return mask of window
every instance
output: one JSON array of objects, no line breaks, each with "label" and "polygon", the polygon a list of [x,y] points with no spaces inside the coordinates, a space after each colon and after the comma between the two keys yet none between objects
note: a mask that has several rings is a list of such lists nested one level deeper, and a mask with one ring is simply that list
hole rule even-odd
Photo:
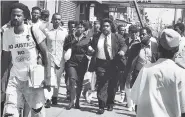
[{"label": "window", "polygon": [[82,3],[80,5],[80,14],[84,14],[85,9],[85,5],[86,4]]}]

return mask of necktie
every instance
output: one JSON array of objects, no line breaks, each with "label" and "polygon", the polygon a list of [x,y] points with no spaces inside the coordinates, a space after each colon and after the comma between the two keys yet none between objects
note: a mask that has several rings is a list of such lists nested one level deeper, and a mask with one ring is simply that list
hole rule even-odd
[{"label": "necktie", "polygon": [[110,60],[110,57],[108,51],[107,41],[107,37],[106,35],[104,42],[104,48],[105,56],[107,60]]}]

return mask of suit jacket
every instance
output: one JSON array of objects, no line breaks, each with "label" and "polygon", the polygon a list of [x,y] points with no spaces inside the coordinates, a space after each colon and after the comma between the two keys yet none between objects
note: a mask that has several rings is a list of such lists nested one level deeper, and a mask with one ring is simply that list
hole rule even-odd
[{"label": "suit jacket", "polygon": [[[125,64],[123,63],[126,63],[126,58],[118,55],[118,52],[121,50],[125,52],[126,54],[127,48],[127,44],[126,46],[125,41],[121,36],[121,35],[113,33],[111,33],[111,37],[112,51],[113,61],[115,61],[115,64],[116,65],[120,64],[117,62],[116,61],[123,61],[121,62],[122,64],[123,69],[126,66],[124,66]],[[92,38],[91,44],[92,48],[96,51],[95,52],[92,58],[91,59],[91,60],[88,71],[92,72],[95,71],[96,65],[96,54],[98,50],[97,46],[101,33],[99,33],[94,35],[93,36],[93,40]]]},{"label": "suit jacket", "polygon": [[[126,68],[124,72],[124,78],[128,78],[132,73],[134,70],[136,66],[137,60],[139,56],[140,51],[142,47],[142,46],[141,42],[136,42],[138,43],[134,43],[131,47],[128,54],[128,60],[127,58]],[[152,63],[157,61],[158,57],[158,53],[156,52],[152,52],[152,61],[151,61]],[[158,44],[156,42],[152,42],[151,40],[151,49],[154,48],[158,48]]]}]

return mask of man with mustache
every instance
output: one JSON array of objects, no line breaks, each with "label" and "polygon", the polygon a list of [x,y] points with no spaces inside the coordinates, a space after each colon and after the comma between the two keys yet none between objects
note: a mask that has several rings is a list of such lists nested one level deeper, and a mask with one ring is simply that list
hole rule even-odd
[{"label": "man with mustache", "polygon": [[[8,85],[6,91],[7,97],[6,95],[6,100],[4,110],[4,116],[7,117],[12,116],[19,117],[20,113],[20,109],[24,109],[24,116],[27,117],[29,113],[29,108],[25,108],[24,106],[24,102],[26,101],[31,109],[31,113],[33,117],[44,117],[45,115],[44,116],[45,111],[43,106],[45,101],[44,92],[43,88],[34,88],[29,86],[30,71],[29,68],[32,65],[37,65],[37,58],[38,54],[36,46],[36,42],[37,42],[44,59],[43,59],[45,70],[44,75],[45,73],[45,78],[43,82],[44,87],[46,87],[49,91],[51,83],[50,79],[51,75],[50,70],[51,72],[50,65],[50,61],[47,49],[45,42],[45,37],[42,32],[38,28],[34,28],[33,31],[33,35],[31,34],[31,29],[29,25],[25,24],[25,20],[27,20],[29,16],[30,13],[28,7],[21,3],[16,3],[12,5],[10,15],[11,13],[11,16],[12,28],[6,30],[3,35],[3,50],[11,53],[13,67],[11,68],[10,75]],[[16,43],[17,44],[24,43],[31,43],[35,43],[25,47],[19,46],[21,47],[15,48]],[[6,61],[8,59],[3,57],[2,61]],[[35,38],[35,42],[33,36],[34,34]]]},{"label": "man with mustache", "polygon": [[117,84],[117,79],[116,75],[118,72],[118,68],[117,70],[118,65],[117,63],[118,59],[124,57],[127,47],[124,41],[119,34],[115,34],[115,28],[113,22],[109,19],[104,19],[102,23],[102,33],[100,32],[97,34],[93,35],[93,37],[91,45],[92,47],[95,51],[94,55],[91,59],[91,62],[89,66],[89,72],[94,72],[95,70],[97,77],[97,93],[99,108],[97,114],[103,114],[106,106],[108,107],[108,111],[112,111],[113,110],[114,100]]},{"label": "man with mustache", "polygon": [[152,38],[152,34],[151,30],[147,27],[142,27],[144,28],[140,29],[140,38],[141,42],[135,43],[132,45],[130,49],[129,49],[127,62],[126,67],[124,74],[124,80],[126,80],[125,91],[126,91],[127,101],[128,110],[131,111],[134,109],[134,105],[130,97],[131,90],[132,86],[135,81],[137,77],[139,72],[144,65],[155,62],[157,59],[157,55],[158,49],[157,51],[158,46],[157,41]]}]

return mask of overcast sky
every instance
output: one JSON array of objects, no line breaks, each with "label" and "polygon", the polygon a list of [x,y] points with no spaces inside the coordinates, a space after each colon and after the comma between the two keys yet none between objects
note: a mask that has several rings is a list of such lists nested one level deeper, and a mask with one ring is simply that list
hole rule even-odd
[{"label": "overcast sky", "polygon": [[[160,18],[158,19],[162,19],[163,23],[166,24],[171,24],[174,19],[174,15],[175,9],[161,8],[145,8],[145,12],[147,12],[149,20],[152,22],[150,23],[157,23],[157,19]],[[181,17],[181,9],[177,9],[177,19]]]}]

